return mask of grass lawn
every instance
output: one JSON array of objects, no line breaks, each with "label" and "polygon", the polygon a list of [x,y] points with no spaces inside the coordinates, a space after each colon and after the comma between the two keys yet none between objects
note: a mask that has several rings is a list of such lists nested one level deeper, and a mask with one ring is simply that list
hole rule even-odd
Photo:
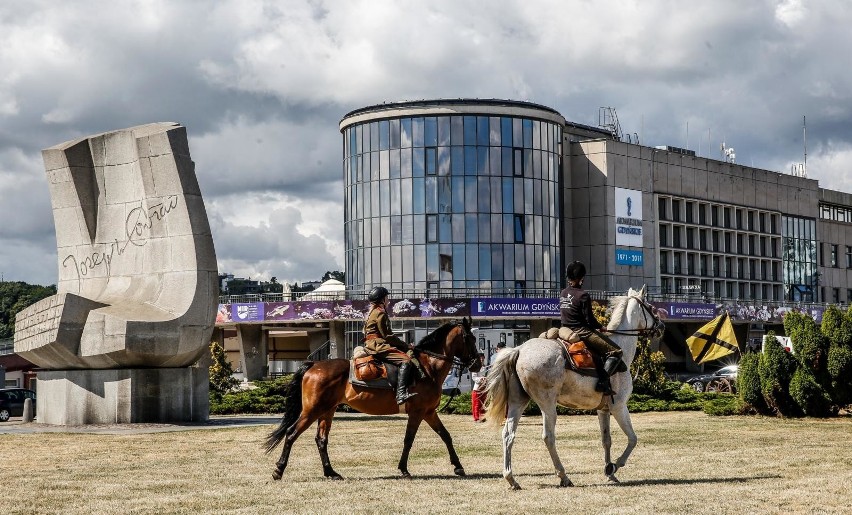
[{"label": "grass lawn", "polygon": [[[338,415],[331,430],[329,449],[332,464],[346,481],[324,480],[312,430],[295,444],[283,481],[272,481],[271,473],[280,448],[267,455],[260,449],[264,436],[274,426],[263,426],[119,435],[66,433],[0,434],[0,453],[3,457],[2,513],[122,514],[127,513],[524,513],[852,513],[852,420],[849,416],[828,420],[749,417],[711,417],[699,412],[640,413],[632,416],[639,441],[627,466],[617,472],[621,485],[606,483],[596,416],[560,417],[557,424],[557,447],[575,488],[560,489],[541,435],[540,417],[523,418],[514,447],[514,474],[525,490],[511,492],[502,476],[502,450],[499,432],[472,422],[469,416],[443,415],[469,477],[455,478],[442,441],[423,423],[408,463],[414,480],[399,479],[396,466],[402,446],[405,418]],[[613,422],[614,456],[620,454],[626,440]]]}]

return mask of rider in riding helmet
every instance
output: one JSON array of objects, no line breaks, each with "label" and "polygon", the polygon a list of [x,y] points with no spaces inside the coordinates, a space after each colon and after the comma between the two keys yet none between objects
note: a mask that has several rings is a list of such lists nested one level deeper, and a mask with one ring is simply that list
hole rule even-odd
[{"label": "rider in riding helmet", "polygon": [[561,325],[574,331],[586,344],[596,354],[606,359],[602,366],[599,359],[595,360],[598,370],[599,380],[595,390],[609,395],[615,394],[611,388],[610,377],[620,363],[623,352],[613,341],[602,333],[602,326],[593,315],[592,304],[590,297],[582,288],[583,281],[587,270],[581,261],[574,261],[567,266],[568,287],[562,290],[560,298]]},{"label": "rider in riding helmet", "polygon": [[414,355],[407,344],[392,332],[387,312],[388,290],[378,285],[369,292],[368,299],[371,303],[371,308],[364,326],[365,342],[364,347],[380,359],[395,364],[399,366],[398,386],[396,393],[397,404],[402,404],[417,394],[407,391],[413,380],[412,359]]}]

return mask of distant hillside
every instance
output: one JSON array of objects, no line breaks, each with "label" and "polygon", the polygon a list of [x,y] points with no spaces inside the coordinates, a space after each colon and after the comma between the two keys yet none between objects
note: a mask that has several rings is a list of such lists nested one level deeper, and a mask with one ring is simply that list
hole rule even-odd
[{"label": "distant hillside", "polygon": [[5,282],[0,282],[0,340],[14,337],[14,329],[15,315],[25,308],[40,300],[50,296],[56,294],[57,290],[55,285],[46,286],[35,285],[31,285],[24,282]]}]

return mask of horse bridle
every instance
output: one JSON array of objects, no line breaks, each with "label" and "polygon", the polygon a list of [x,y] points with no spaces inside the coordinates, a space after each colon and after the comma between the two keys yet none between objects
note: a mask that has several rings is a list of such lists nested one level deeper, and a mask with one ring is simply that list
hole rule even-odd
[{"label": "horse bridle", "polygon": [[[427,350],[421,350],[418,352],[421,352],[432,357],[446,361],[451,361],[454,365],[464,369],[470,368],[479,358],[475,351],[473,356],[469,356],[465,359],[458,356],[454,356],[451,358],[446,355]],[[456,325],[462,328],[463,336],[466,345],[468,345],[468,337],[475,341],[475,337],[462,320],[456,323]]]},{"label": "horse bridle", "polygon": [[[607,331],[611,334],[626,335],[633,335],[647,337],[654,339],[660,338],[663,334],[665,330],[665,325],[660,318],[655,307],[637,295],[629,295],[628,299],[632,298],[638,302],[643,309],[642,312],[646,327],[642,329],[635,329],[615,330]],[[653,322],[652,326],[648,327],[648,318],[649,314]]]}]

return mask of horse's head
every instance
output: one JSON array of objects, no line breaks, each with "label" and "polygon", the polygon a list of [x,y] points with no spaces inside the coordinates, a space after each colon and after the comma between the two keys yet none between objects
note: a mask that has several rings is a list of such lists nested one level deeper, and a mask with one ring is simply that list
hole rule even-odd
[{"label": "horse's head", "polygon": [[634,331],[638,335],[646,336],[653,339],[661,337],[665,329],[665,325],[662,321],[656,308],[645,300],[646,286],[642,286],[641,291],[630,288],[625,296],[613,299],[613,315],[610,321],[609,330],[617,329],[623,331]]},{"label": "horse's head", "polygon": [[457,365],[475,372],[481,370],[482,364],[478,356],[478,350],[476,346],[476,339],[472,332],[472,320],[468,318],[457,322],[444,324],[421,340],[416,347],[429,352],[435,352],[440,351],[445,357],[450,359]]}]

